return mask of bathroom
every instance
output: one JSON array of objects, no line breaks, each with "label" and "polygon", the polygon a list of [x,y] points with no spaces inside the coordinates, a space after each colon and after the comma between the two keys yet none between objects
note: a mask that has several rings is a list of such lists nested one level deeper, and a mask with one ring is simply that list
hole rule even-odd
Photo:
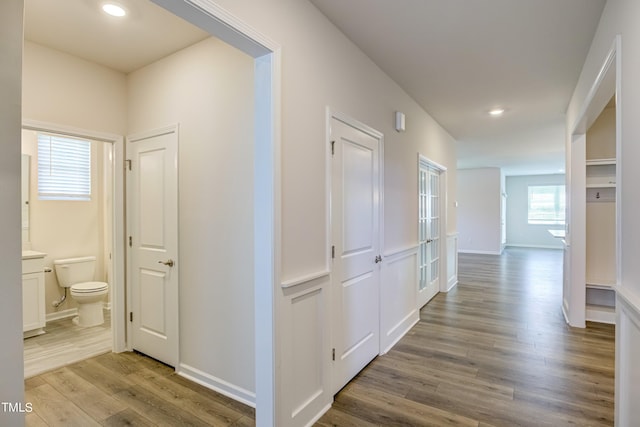
[{"label": "bathroom", "polygon": [[[46,254],[40,260],[44,273],[44,296],[38,295],[44,302],[45,328],[26,331],[25,337],[25,377],[31,376],[49,369],[111,350],[112,342],[110,323],[110,292],[98,297],[103,307],[105,321],[101,325],[85,328],[74,324],[73,320],[78,314],[79,305],[76,298],[71,295],[71,291],[60,286],[55,264],[56,260],[85,256],[95,256],[95,270],[92,280],[111,284],[110,276],[112,245],[112,178],[113,174],[111,144],[90,140],[90,200],[48,200],[40,195],[38,189],[38,135],[47,137],[49,133],[24,128],[22,133],[23,173],[23,219],[22,223],[23,251],[35,257],[39,254]],[[29,293],[25,292],[25,305],[35,303],[26,301]]]}]

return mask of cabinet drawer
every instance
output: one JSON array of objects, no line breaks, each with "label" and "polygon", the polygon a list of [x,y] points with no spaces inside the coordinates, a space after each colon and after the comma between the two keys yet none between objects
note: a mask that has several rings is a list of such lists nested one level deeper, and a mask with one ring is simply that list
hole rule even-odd
[{"label": "cabinet drawer", "polygon": [[44,258],[36,258],[34,259],[26,259],[22,260],[22,273],[24,274],[40,272],[44,271]]}]

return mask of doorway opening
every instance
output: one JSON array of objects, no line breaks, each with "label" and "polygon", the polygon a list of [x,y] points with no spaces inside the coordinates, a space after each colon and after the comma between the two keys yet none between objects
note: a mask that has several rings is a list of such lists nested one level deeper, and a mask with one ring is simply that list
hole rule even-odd
[{"label": "doorway opening", "polygon": [[[253,287],[253,301],[244,303],[254,314],[249,320],[255,337],[253,350],[250,355],[251,364],[255,366],[255,388],[242,391],[251,404],[259,407],[256,415],[258,424],[275,425],[275,402],[278,397],[275,372],[276,360],[278,356],[275,341],[275,330],[278,319],[275,307],[274,284],[279,282],[280,249],[279,170],[279,103],[280,89],[279,76],[280,62],[279,47],[212,2],[190,1],[180,2],[161,0],[152,2],[250,56],[254,72],[252,80],[253,102],[252,114],[244,123],[251,123],[254,131],[252,139],[254,162],[246,162],[252,166],[254,172],[250,177],[254,190],[251,198],[254,206],[249,218],[253,225],[254,236],[250,263],[255,277],[248,285]],[[128,319],[126,310],[125,279],[114,279],[112,313],[114,332],[114,351],[123,351],[131,348],[126,333]],[[124,205],[120,205],[119,215],[115,217],[117,236],[121,239],[113,253],[125,247]],[[121,134],[159,127],[158,123],[147,127],[144,123],[128,129],[126,123]],[[120,168],[124,163],[124,152],[116,153],[117,162],[114,175],[120,176]],[[207,183],[201,182],[189,190],[207,193]],[[123,261],[113,275],[120,278],[125,277]],[[211,377],[196,378],[202,382],[209,381]],[[26,113],[25,117],[40,117]],[[206,354],[198,360],[207,360]],[[57,121],[58,117],[48,120]]]},{"label": "doorway opening", "polygon": [[[37,155],[36,142],[36,133],[53,134],[90,141],[96,158],[91,165],[96,169],[92,174],[92,201],[89,208],[93,213],[90,218],[86,218],[86,227],[73,220],[74,211],[81,217],[86,217],[86,208],[78,210],[66,203],[62,204],[64,211],[52,210],[41,203],[30,203],[29,222],[29,234],[23,233],[23,240],[25,235],[32,236],[32,227],[36,227],[36,241],[29,237],[23,241],[23,248],[46,251],[50,262],[55,258],[66,258],[84,255],[96,256],[97,274],[108,283],[109,290],[106,308],[108,308],[105,324],[91,329],[91,335],[77,333],[80,329],[73,326],[69,317],[77,315],[77,309],[63,303],[72,299],[71,295],[51,301],[43,293],[45,307],[53,305],[57,308],[44,313],[47,322],[53,322],[54,333],[45,339],[45,344],[35,343],[36,338],[25,344],[25,378],[57,367],[115,349],[119,340],[123,342],[122,330],[124,322],[116,315],[110,315],[112,308],[122,305],[123,289],[116,284],[124,283],[124,261],[122,248],[124,244],[122,216],[123,204],[123,176],[114,172],[117,159],[123,159],[122,137],[82,129],[78,129],[47,123],[25,120],[23,124],[23,151]],[[57,242],[66,238],[51,232],[66,228],[70,230],[80,228],[73,237],[67,235],[66,239],[73,240],[71,252],[60,255]],[[26,191],[33,195],[37,195],[37,189],[30,183]],[[31,157],[29,161],[32,176],[38,175]],[[47,269],[45,275],[56,275],[54,269]],[[88,253],[73,253],[79,246]],[[57,284],[50,277],[46,282]],[[93,239],[87,239],[87,234],[93,234]],[[73,349],[68,342],[81,349]],[[52,295],[58,295],[56,288]],[[78,241],[86,241],[84,246]],[[58,343],[67,342],[64,346]]]}]

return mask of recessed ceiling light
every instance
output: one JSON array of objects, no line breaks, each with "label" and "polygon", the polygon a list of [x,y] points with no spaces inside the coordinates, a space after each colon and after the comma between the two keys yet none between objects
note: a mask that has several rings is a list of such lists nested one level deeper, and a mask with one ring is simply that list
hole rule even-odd
[{"label": "recessed ceiling light", "polygon": [[496,108],[489,111],[489,113],[490,115],[495,117],[500,116],[506,111],[502,108]]},{"label": "recessed ceiling light", "polygon": [[126,11],[122,6],[112,3],[106,3],[102,5],[102,10],[106,13],[112,16],[117,17],[122,17],[126,15]]}]

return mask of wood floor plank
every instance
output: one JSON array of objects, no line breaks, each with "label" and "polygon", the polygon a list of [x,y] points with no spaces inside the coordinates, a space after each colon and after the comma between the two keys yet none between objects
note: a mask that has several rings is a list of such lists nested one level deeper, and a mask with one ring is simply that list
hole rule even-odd
[{"label": "wood floor plank", "polygon": [[477,426],[478,422],[457,413],[444,410],[408,399],[400,398],[378,390],[366,387],[354,382],[343,390],[336,402],[339,407],[349,407],[358,412],[358,416],[369,422],[373,422],[387,426]]},{"label": "wood floor plank", "polygon": [[114,395],[115,398],[122,401],[155,424],[159,426],[206,426],[207,423],[186,410],[161,398],[139,385],[135,385],[125,390],[123,390]]},{"label": "wood floor plank", "polygon": [[103,426],[110,427],[134,426],[137,427],[153,427],[157,425],[148,419],[144,417],[133,409],[127,407],[127,408],[111,416],[106,419],[101,423]]},{"label": "wood floor plank", "polygon": [[129,388],[135,384],[124,376],[115,374],[109,369],[105,367],[94,359],[88,359],[69,366],[68,368],[73,372],[87,381],[93,384],[108,395],[112,395]]},{"label": "wood floor plank", "polygon": [[159,398],[171,403],[193,414],[211,426],[227,426],[239,421],[243,414],[215,400],[199,394],[189,388],[181,386],[170,380],[167,377],[148,369],[144,369],[136,373],[130,374],[128,378],[155,395]]},{"label": "wood floor plank", "polygon": [[408,399],[418,405],[461,416],[483,427],[502,426],[613,426],[615,326],[589,323],[585,329],[571,328],[566,324],[561,310],[562,292],[562,251],[508,248],[503,255],[459,254],[459,284],[446,294],[440,293],[421,310],[419,323],[387,354],[376,359],[336,396],[333,408],[319,420],[318,426],[331,425],[332,417],[345,417],[379,425],[408,425],[423,422],[395,413],[389,402],[400,408]]},{"label": "wood floor plank", "polygon": [[32,412],[25,415],[25,427],[47,427],[48,425],[37,413],[33,412]]},{"label": "wood floor plank", "polygon": [[246,427],[255,425],[255,410],[205,387],[178,376],[171,367],[138,353],[125,352],[105,354],[24,380],[28,390],[25,400],[33,403],[34,411],[26,420],[35,427],[66,425],[90,426],[99,424],[107,426],[177,426],[184,425],[207,426],[227,426]]},{"label": "wood floor plank", "polygon": [[42,379],[52,386],[59,392],[69,400],[75,404],[97,421],[101,421],[125,409],[127,406],[121,403],[78,375],[68,368],[62,368],[42,375]]},{"label": "wood floor plank", "polygon": [[84,427],[99,426],[100,424],[63,395],[56,390],[49,384],[44,384],[25,392],[25,401],[32,403],[33,410],[49,427]]},{"label": "wood floor plank", "polygon": [[255,409],[205,387],[202,385],[189,380],[175,373],[167,377],[170,381],[194,391],[200,395],[205,396],[209,399],[219,402],[228,407],[241,414],[245,417],[251,419],[255,419]]}]

